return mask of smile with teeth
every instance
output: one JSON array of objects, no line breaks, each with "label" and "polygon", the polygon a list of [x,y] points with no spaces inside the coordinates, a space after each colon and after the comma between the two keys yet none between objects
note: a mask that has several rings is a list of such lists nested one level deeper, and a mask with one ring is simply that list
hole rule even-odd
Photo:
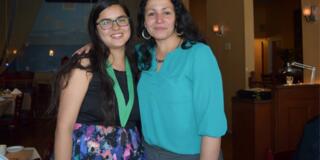
[{"label": "smile with teeth", "polygon": [[112,34],[111,37],[114,38],[121,38],[123,35],[123,33],[115,33],[117,34]]}]

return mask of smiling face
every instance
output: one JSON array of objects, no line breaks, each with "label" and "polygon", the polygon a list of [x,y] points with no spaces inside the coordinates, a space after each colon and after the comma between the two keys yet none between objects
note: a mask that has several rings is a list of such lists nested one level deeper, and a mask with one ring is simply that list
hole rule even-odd
[{"label": "smiling face", "polygon": [[[99,15],[99,17],[96,22],[97,24],[97,28],[98,34],[101,39],[107,47],[111,49],[124,48],[131,35],[131,30],[129,20],[127,25],[125,25],[124,19],[128,16],[120,5],[111,5],[111,6],[103,10]],[[111,27],[106,27],[106,25],[111,25]]]},{"label": "smiling face", "polygon": [[175,29],[175,21],[176,19],[174,7],[171,1],[172,0],[148,0],[148,1],[145,8],[145,24],[144,22],[145,27],[150,35],[156,40],[164,40],[169,38],[172,36],[176,36]]}]

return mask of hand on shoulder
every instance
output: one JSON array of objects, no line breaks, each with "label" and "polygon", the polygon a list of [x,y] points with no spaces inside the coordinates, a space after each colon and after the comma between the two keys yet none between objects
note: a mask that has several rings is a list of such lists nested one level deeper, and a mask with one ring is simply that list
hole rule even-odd
[{"label": "hand on shoulder", "polygon": [[92,43],[88,43],[86,44],[79,49],[74,52],[73,55],[77,55],[75,54],[79,55],[84,54],[88,54],[90,50],[91,50],[93,46],[92,47]]}]

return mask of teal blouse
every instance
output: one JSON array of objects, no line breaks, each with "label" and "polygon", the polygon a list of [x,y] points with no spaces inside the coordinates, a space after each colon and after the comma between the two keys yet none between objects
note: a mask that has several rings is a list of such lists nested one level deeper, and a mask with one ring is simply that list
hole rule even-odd
[{"label": "teal blouse", "polygon": [[180,47],[168,53],[159,71],[156,69],[157,63],[155,57],[155,49],[152,49],[152,59],[151,68],[147,71],[142,71],[138,86],[138,96],[139,100],[143,135],[146,142],[151,145],[155,145],[169,151],[180,154],[200,154],[201,136],[220,137],[224,135],[227,129],[227,124],[224,109],[224,103],[222,81],[220,71],[216,60],[210,48],[206,45],[202,43],[197,43],[189,49],[183,49]]}]

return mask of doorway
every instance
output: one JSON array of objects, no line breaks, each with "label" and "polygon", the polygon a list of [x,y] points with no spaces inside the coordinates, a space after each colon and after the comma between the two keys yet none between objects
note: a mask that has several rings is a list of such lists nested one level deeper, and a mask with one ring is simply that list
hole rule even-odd
[{"label": "doorway", "polygon": [[[272,0],[254,0],[254,23],[255,45],[255,70],[254,79],[260,82],[262,88],[284,83],[284,76],[286,67],[286,63],[296,61],[301,63],[303,59],[302,55],[302,33],[301,10],[301,5],[300,0],[282,0],[278,1]],[[295,82],[303,82],[303,74],[302,70],[296,70],[294,74],[295,78]]]}]

